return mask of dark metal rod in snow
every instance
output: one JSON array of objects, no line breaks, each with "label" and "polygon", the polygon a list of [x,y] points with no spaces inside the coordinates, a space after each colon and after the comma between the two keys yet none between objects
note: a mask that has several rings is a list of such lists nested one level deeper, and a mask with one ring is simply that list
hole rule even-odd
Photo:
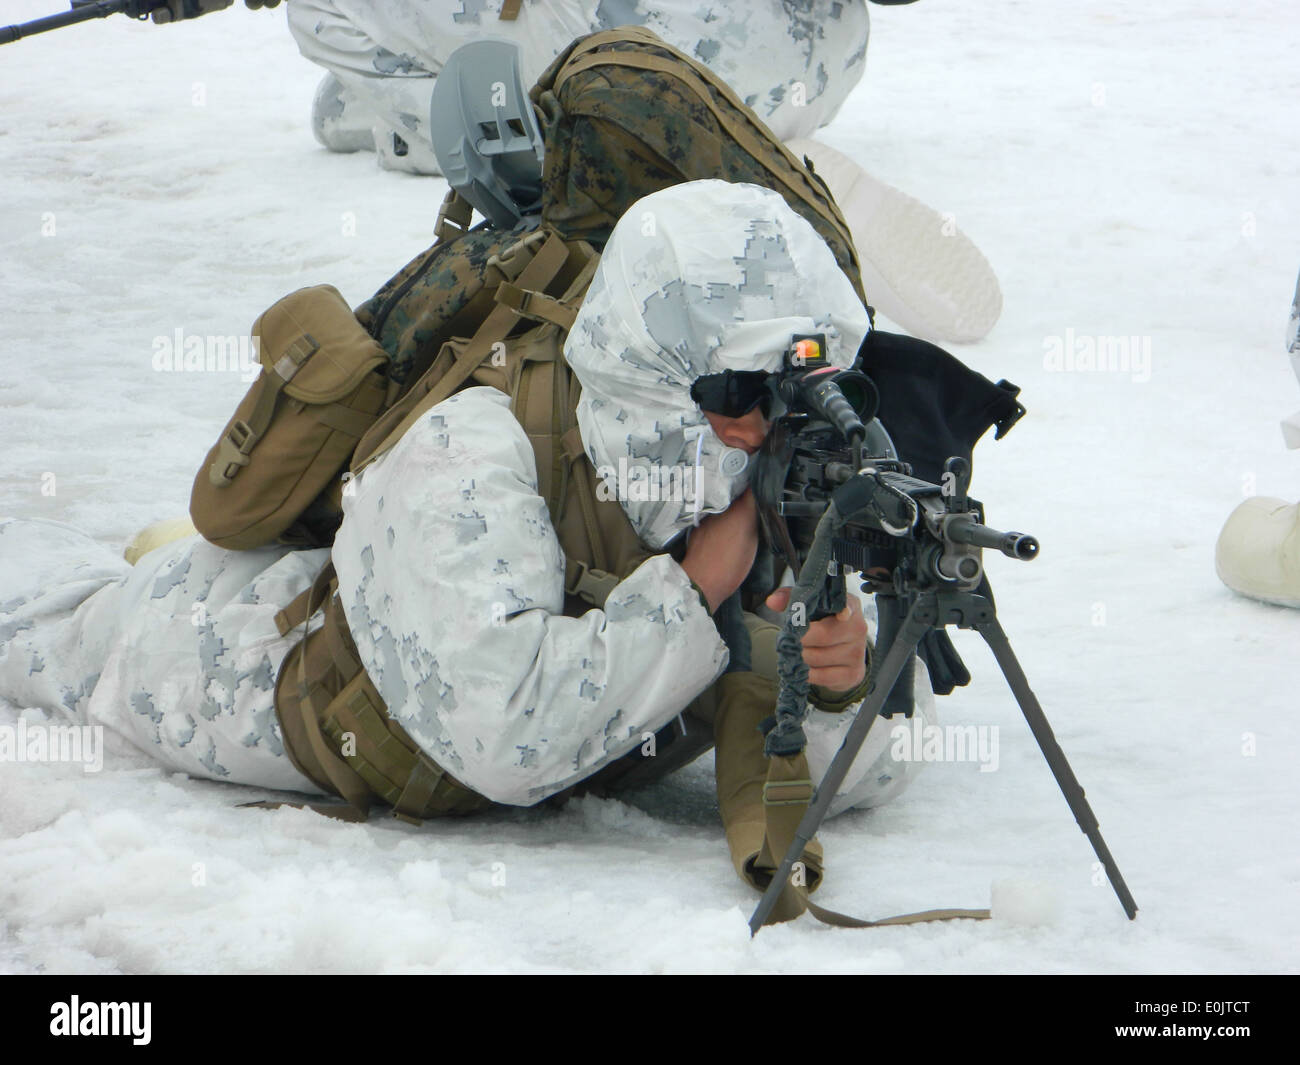
[{"label": "dark metal rod in snow", "polygon": [[134,0],[100,0],[102,1],[74,6],[70,11],[0,28],[0,44],[12,43],[24,37],[56,29],[97,18],[103,18],[113,14],[125,11]]},{"label": "dark metal rod in snow", "polygon": [[1129,920],[1135,918],[1138,908],[1101,834],[1095,816],[1013,652],[990,600],[972,593],[951,592],[918,594],[886,655],[853,724],[818,788],[816,796],[800,823],[793,842],[749,921],[752,935],[765,923],[805,846],[814,837],[839,786],[867,736],[898,677],[928,629],[950,624],[977,630],[990,647],[1078,824],[1092,845]]},{"label": "dark metal rod in snow", "polygon": [[978,620],[975,626],[991,649],[1078,824],[1091,843],[1121,904],[1130,920],[1136,918],[1137,906],[1100,832],[1099,825],[1080,785],[1055,737],[1038,700],[1034,694],[994,613],[990,610],[986,618]]}]

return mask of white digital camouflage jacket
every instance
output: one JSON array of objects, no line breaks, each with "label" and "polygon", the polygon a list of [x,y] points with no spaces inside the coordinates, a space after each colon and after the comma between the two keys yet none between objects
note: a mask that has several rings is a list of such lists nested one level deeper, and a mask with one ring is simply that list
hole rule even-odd
[{"label": "white digital camouflage jacket", "polygon": [[[432,757],[466,784],[499,803],[530,804],[563,789],[637,746],[715,680],[727,664],[727,650],[685,572],[667,554],[654,556],[618,585],[604,606],[578,618],[564,617],[564,557],[540,495],[532,450],[503,393],[474,387],[440,404],[413,425],[393,449],[354,480],[332,553],[347,619],[363,662],[391,713]],[[746,455],[724,446],[689,393],[696,377],[726,369],[777,369],[793,333],[826,333],[832,362],[849,366],[868,327],[866,313],[824,242],[777,194],[754,186],[705,181],[679,185],[637,202],[616,227],[566,346],[566,357],[583,384],[578,420],[589,456],[599,470],[629,462],[647,467],[688,466],[699,496],[652,502],[620,500],[644,543],[659,548],[706,514],[722,512],[747,485]]]}]

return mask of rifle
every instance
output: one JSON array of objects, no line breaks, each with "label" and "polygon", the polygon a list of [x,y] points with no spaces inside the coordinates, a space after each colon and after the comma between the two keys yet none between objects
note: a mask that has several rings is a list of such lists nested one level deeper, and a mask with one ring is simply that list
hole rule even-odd
[{"label": "rifle", "polygon": [[[230,6],[235,0],[185,0],[178,6],[165,0],[71,0],[71,11],[0,28],[0,44],[12,43],[24,37],[119,13],[138,20],[152,19],[157,23],[192,19]],[[281,0],[267,0],[250,2],[246,0],[246,7],[276,7]]]},{"label": "rifle", "polygon": [[24,37],[56,29],[97,18],[104,18],[117,13],[128,14],[131,18],[145,19],[155,7],[163,6],[161,0],[72,0],[70,11],[0,28],[0,44],[12,43]]},{"label": "rifle", "polygon": [[1039,544],[1031,535],[994,530],[984,523],[983,505],[967,495],[971,465],[961,456],[947,459],[941,485],[914,478],[875,416],[879,394],[865,373],[834,368],[824,359],[825,336],[796,336],[781,372],[769,378],[769,412],[774,424],[756,461],[754,487],[765,539],[797,575],[778,644],[780,690],[775,715],[767,724],[765,751],[769,757],[797,755],[807,744],[802,724],[807,715],[808,669],[802,658],[801,636],[811,622],[842,610],[846,593],[844,570],[849,567],[863,574],[862,590],[875,594],[880,617],[869,692],[750,921],[751,934],[763,926],[809,841],[813,838],[841,782],[878,717],[912,714],[910,679],[898,682],[922,641],[947,644],[946,625],[975,629],[987,641],[1078,824],[1092,845],[1128,918],[1136,917],[1136,905],[1100,832],[1098,822],[999,624],[982,563],[982,550],[992,549],[1024,562],[1038,557]]}]

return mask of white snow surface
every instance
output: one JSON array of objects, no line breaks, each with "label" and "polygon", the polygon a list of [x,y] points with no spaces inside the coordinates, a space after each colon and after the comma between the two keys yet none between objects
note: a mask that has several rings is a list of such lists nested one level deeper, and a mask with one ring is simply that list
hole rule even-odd
[{"label": "white snow surface", "polygon": [[[1284,451],[1277,425],[1297,399],[1281,338],[1300,253],[1300,71],[1294,61],[1300,12],[1290,0],[1165,0],[1123,5],[927,0],[902,8],[875,8],[866,77],[824,138],[879,176],[955,217],[998,269],[1007,305],[986,341],[957,353],[987,375],[1019,383],[1030,414],[1004,441],[981,443],[974,486],[994,526],[1032,531],[1044,545],[1038,562],[990,561],[1001,618],[1142,911],[1129,923],[1103,879],[989,653],[971,632],[955,636],[976,680],[939,705],[945,722],[999,727],[999,769],[937,762],[892,806],[837,817],[822,829],[829,864],[822,904],[872,917],[938,906],[987,907],[994,882],[1020,884],[1012,918],[842,932],[805,919],[749,937],[745,923],[757,899],[732,873],[713,797],[711,756],[625,802],[585,799],[560,810],[511,810],[415,828],[389,819],[358,827],[302,811],[236,809],[268,793],[177,777],[117,744],[97,775],[61,764],[0,764],[0,971],[83,973],[294,972],[1296,972],[1300,965],[1297,672],[1300,612],[1238,599],[1215,579],[1212,546],[1225,517],[1246,494],[1300,496],[1300,456]],[[282,15],[236,9],[161,29],[117,16],[0,48],[0,513],[66,521],[117,547],[150,521],[184,514],[194,470],[247,385],[234,373],[158,373],[152,367],[154,337],[246,334],[256,314],[291,289],[328,281],[357,305],[430,240],[442,182],[379,170],[371,154],[332,155],[313,142],[307,118],[320,72],[297,56]],[[1150,338],[1150,374],[1049,371],[1044,354],[1065,334]],[[57,2],[9,0],[4,22],[52,13]],[[0,724],[43,721],[40,711],[0,706]]]}]

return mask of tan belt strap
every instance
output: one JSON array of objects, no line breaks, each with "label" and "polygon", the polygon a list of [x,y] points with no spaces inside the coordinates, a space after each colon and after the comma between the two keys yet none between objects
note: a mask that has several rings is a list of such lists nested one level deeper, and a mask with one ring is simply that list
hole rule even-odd
[{"label": "tan belt strap", "polygon": [[433,795],[436,787],[445,775],[426,758],[417,758],[398,799],[394,806],[394,815],[405,819],[418,821]]},{"label": "tan belt strap", "polygon": [[311,600],[315,585],[310,586],[292,600],[289,604],[276,614],[275,621],[280,636],[286,636],[291,630],[304,623],[319,606],[319,604],[309,612],[308,605]]},{"label": "tan belt strap", "polygon": [[336,575],[331,561],[325,565],[309,587],[297,596],[284,608],[276,614],[275,621],[280,635],[285,636],[294,628],[305,623],[311,616],[325,604],[328,586]]},{"label": "tan belt strap", "polygon": [[524,289],[510,282],[501,282],[494,294],[495,301],[509,307],[521,316],[535,320],[553,323],[566,332],[571,329],[578,311],[563,302],[538,291]]},{"label": "tan belt strap", "polygon": [[346,621],[341,615],[341,606],[338,596],[333,596],[327,609],[327,624],[325,628],[326,643],[336,668],[345,680],[349,680],[364,669],[362,663],[343,642],[340,626],[346,626]]},{"label": "tan belt strap", "polygon": [[326,741],[321,729],[317,706],[319,688],[307,683],[307,668],[304,664],[307,654],[299,658],[298,691],[308,712],[302,715],[308,743],[316,760],[336,791],[362,814],[370,815],[370,789],[360,774],[344,761]]},{"label": "tan belt strap", "polygon": [[[303,716],[306,735],[313,754],[337,792],[361,813],[368,814],[371,802],[371,793],[363,778],[344,761],[328,744],[320,729],[319,685],[310,684],[306,670],[306,641],[299,645],[298,676],[299,695],[307,711]],[[306,607],[309,618],[326,595],[332,595],[335,587],[333,565],[327,564],[314,582]]]},{"label": "tan belt strap", "polygon": [[[764,787],[763,798],[766,827],[764,849],[759,858],[760,863],[777,869],[793,842],[799,825],[813,797],[813,785],[810,779],[791,779],[790,771],[795,759],[770,758],[768,780]],[[805,909],[821,922],[835,927],[866,928],[959,919],[985,920],[990,918],[990,910],[939,909],[895,916],[873,921],[850,916],[819,906],[808,898],[807,887],[793,882],[787,885],[773,913],[780,913],[785,906]]]},{"label": "tan belt strap", "polygon": [[522,0],[504,0],[501,10],[498,16],[499,20],[516,20],[520,12]]}]

